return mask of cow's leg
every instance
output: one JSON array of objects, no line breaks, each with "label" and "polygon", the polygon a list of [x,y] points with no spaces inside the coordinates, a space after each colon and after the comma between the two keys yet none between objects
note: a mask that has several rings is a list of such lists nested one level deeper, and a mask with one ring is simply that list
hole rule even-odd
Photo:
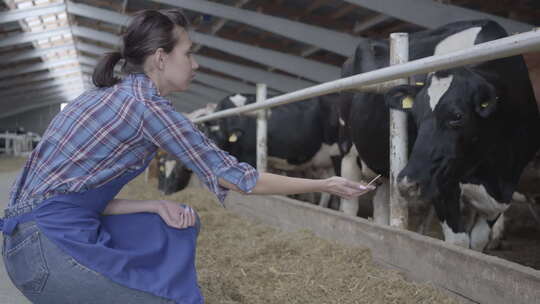
[{"label": "cow's leg", "polygon": [[455,192],[459,192],[459,189],[444,189],[448,191],[443,195],[433,202],[437,216],[439,218],[445,242],[446,242],[469,249],[470,243],[470,239],[469,234],[465,231],[461,214],[461,197]]},{"label": "cow's leg", "polygon": [[373,198],[373,218],[375,223],[383,225],[389,225],[389,216],[390,212],[389,207],[389,183],[388,179],[384,179],[383,183],[377,187],[376,192]]},{"label": "cow's leg", "polygon": [[[322,168],[318,170],[317,171],[317,175],[313,177],[315,178],[329,178],[335,175],[335,171],[333,167],[329,167],[331,168]],[[323,192],[322,192],[319,200],[318,205],[325,208],[328,208],[331,199],[331,195],[329,193]]]},{"label": "cow's leg", "polygon": [[504,213],[497,218],[491,229],[490,241],[488,243],[486,249],[491,250],[498,248],[501,244],[501,241],[503,237],[505,225],[505,220]]},{"label": "cow's leg", "polygon": [[328,193],[324,192],[322,193],[321,194],[320,199],[318,203],[319,206],[326,208],[328,208],[329,203],[330,201],[331,195]]},{"label": "cow's leg", "polygon": [[[344,157],[342,161],[341,168],[341,176],[350,180],[360,182],[362,177],[360,168],[359,168],[357,163],[358,153],[354,145]],[[341,203],[340,210],[346,214],[356,216],[359,208],[357,199],[349,200],[341,199]]]},{"label": "cow's leg", "polygon": [[475,222],[474,226],[470,233],[470,248],[477,251],[481,251],[485,248],[489,241],[491,230],[491,228],[486,217],[482,215],[478,215]]},{"label": "cow's leg", "polygon": [[450,228],[446,222],[447,221],[442,221],[441,224],[442,229],[444,236],[444,241],[461,247],[468,248],[469,248],[470,243],[470,239],[468,234],[464,232],[457,232]]},{"label": "cow's leg", "polygon": [[418,233],[423,235],[426,234],[426,230],[429,229],[435,215],[435,210],[433,206],[430,206],[429,209],[428,213],[424,219],[422,221],[417,230],[417,234]]}]

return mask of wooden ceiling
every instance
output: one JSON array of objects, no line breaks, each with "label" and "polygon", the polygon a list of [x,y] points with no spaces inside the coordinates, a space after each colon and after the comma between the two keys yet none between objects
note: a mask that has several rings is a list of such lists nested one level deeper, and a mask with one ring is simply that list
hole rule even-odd
[{"label": "wooden ceiling", "polygon": [[[208,1],[198,1],[222,4],[250,12],[256,12],[264,15],[282,18],[318,28],[346,34],[353,38],[364,38],[383,39],[393,32],[414,32],[424,29],[424,26],[401,20],[398,16],[391,16],[359,6],[352,1],[330,0],[239,0]],[[239,43],[293,56],[297,59],[304,59],[308,62],[319,63],[339,69],[347,56],[291,38],[287,33],[280,33],[247,24],[241,19],[224,19],[211,14],[185,9],[195,32]],[[535,26],[540,26],[540,1],[526,0],[441,0],[435,2],[462,8],[466,8]],[[28,34],[29,30],[24,21],[2,22],[0,14],[0,70],[21,70],[43,62],[45,57],[36,56],[16,60],[9,60],[12,54],[24,54],[36,49],[36,42],[23,42],[2,46],[1,41]],[[290,77],[313,84],[317,82],[291,70],[287,71],[261,62],[215,45],[211,46],[200,45],[196,55],[270,72],[277,77]],[[73,4],[82,4],[128,16],[142,9],[150,9],[171,7],[161,1],[139,0],[73,0]],[[2,98],[2,90],[13,90],[14,86],[29,85],[24,80],[32,81],[42,74],[45,78],[48,70],[35,70],[13,76],[0,76],[0,119],[3,110],[12,112],[18,108],[22,108],[21,103],[16,100]],[[87,28],[118,36],[122,33],[123,27],[117,24],[78,14],[71,14],[68,8],[66,24]],[[91,49],[79,47],[81,44],[110,49],[116,46],[88,35],[83,36],[74,34],[71,41],[69,37],[56,43],[74,43],[76,50],[76,58],[87,58],[86,64],[90,64],[99,58],[99,54]],[[249,77],[243,78],[223,70],[214,69],[210,66],[201,66],[202,73],[251,86],[255,85]],[[19,4],[30,0],[0,0],[0,13],[16,9]],[[61,0],[33,0],[33,6],[42,3],[46,5],[65,3]],[[207,96],[201,96],[201,102],[184,108],[184,110],[193,109],[211,101]],[[41,18],[42,26],[51,28],[62,22],[56,19],[46,22]],[[44,81],[51,81],[52,77],[33,81],[37,84]],[[20,84],[14,85],[14,78],[22,79]],[[222,88],[216,88],[225,94],[230,93]],[[91,71],[91,64],[83,70]],[[188,1],[178,1],[179,6]],[[32,104],[28,102],[23,105],[27,107]],[[275,87],[276,92],[284,91]],[[201,93],[193,92],[196,97]],[[212,86],[209,82],[203,85]]]}]

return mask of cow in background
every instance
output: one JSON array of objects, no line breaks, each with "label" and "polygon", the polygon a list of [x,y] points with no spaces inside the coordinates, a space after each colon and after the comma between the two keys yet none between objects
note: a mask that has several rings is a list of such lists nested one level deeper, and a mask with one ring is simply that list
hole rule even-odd
[{"label": "cow in background", "polygon": [[[342,103],[341,116],[345,129],[341,134],[349,134],[342,146],[348,149],[343,165],[351,170],[345,163],[358,157],[364,172],[372,171],[388,176],[388,161],[389,111],[387,105],[409,113],[409,144],[410,158],[407,165],[398,176],[398,187],[403,196],[414,201],[433,205],[441,224],[446,241],[479,251],[484,250],[490,241],[496,242],[500,237],[504,220],[503,213],[508,207],[522,170],[540,146],[540,120],[527,70],[521,55],[468,66],[416,76],[414,80],[417,84],[396,87],[388,92],[386,103],[382,95],[363,93],[354,94],[353,101],[347,100]],[[507,36],[503,28],[491,21],[480,20],[453,23],[439,28],[410,35],[410,60],[424,57],[446,53]],[[373,41],[359,45],[349,67],[344,72],[361,73],[388,66],[388,43],[384,41]],[[355,206],[350,202],[345,202],[344,211],[354,212]],[[377,195],[388,187],[379,187]],[[388,194],[381,194],[384,200],[388,200]],[[363,175],[356,173],[357,179]]]},{"label": "cow in background", "polygon": [[163,194],[168,195],[172,194],[179,191],[183,190],[188,184],[192,175],[192,171],[186,167],[172,155],[164,151],[156,156],[159,168],[158,177],[158,188]]},{"label": "cow in background", "polygon": [[[267,140],[268,150],[268,164],[269,170],[285,171],[293,175],[312,178],[326,178],[337,174],[335,167],[339,168],[339,154],[337,146],[337,138],[338,126],[334,103],[338,95],[326,95],[309,100],[301,101],[269,109]],[[206,123],[206,128],[210,130],[210,137],[221,148],[234,156],[240,161],[256,166],[256,118],[250,115],[231,116]],[[253,94],[236,94],[227,97],[219,102],[216,111],[238,107],[255,102],[257,97]],[[324,194],[319,204],[326,206],[330,197]]]}]

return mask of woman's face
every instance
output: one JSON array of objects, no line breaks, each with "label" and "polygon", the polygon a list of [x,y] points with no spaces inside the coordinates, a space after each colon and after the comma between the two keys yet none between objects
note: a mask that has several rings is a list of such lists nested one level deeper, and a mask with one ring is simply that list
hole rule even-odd
[{"label": "woman's face", "polygon": [[191,82],[195,75],[195,71],[199,66],[192,55],[192,43],[186,31],[180,27],[176,27],[175,31],[179,38],[178,42],[172,51],[164,57],[164,61],[162,78],[163,86],[161,93],[163,95],[173,92],[186,90]]}]

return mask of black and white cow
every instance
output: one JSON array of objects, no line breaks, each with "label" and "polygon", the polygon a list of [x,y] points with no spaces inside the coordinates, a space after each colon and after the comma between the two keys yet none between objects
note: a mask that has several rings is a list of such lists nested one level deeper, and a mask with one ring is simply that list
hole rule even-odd
[{"label": "black and white cow", "polygon": [[[497,238],[503,222],[502,214],[508,207],[522,171],[540,146],[540,120],[527,70],[521,55],[415,77],[418,85],[399,86],[387,92],[387,102],[391,107],[409,112],[410,156],[408,164],[398,176],[399,191],[406,197],[433,204],[441,224],[446,241],[477,250],[484,250],[489,241]],[[388,175],[388,109],[381,95],[367,94],[356,94],[352,103],[345,102],[343,106],[350,109],[351,115],[343,118],[358,154],[364,166],[376,172]],[[503,28],[491,21],[465,21],[410,35],[410,56],[411,60],[435,54],[442,54],[507,36]],[[388,50],[386,42],[373,42],[372,45],[363,45],[358,48],[353,61],[353,73],[360,73],[388,65]],[[469,210],[466,218],[462,213]]]},{"label": "black and white cow", "polygon": [[[335,102],[336,94],[319,97],[315,100],[303,101],[278,107],[270,110],[267,135],[268,147],[268,165],[270,169],[284,171],[306,177],[319,178],[329,177],[339,173],[339,152],[337,147],[338,131],[337,116]],[[222,149],[234,156],[240,161],[256,166],[256,120],[253,116],[240,115],[209,121],[197,126]],[[179,191],[185,187],[189,180],[190,172],[172,157],[162,156],[160,160],[160,179],[159,188],[167,194]],[[245,105],[256,101],[256,96],[252,94],[235,94],[225,98],[219,102],[217,106],[211,105],[204,108],[185,115],[192,119],[215,112]],[[329,200],[329,195],[323,194],[319,203],[327,207]]]},{"label": "black and white cow", "polygon": [[[322,178],[336,175],[335,168],[339,168],[339,152],[337,147],[338,131],[337,114],[335,110],[335,99],[338,95],[327,95],[316,98],[317,100],[307,100],[281,106],[269,110],[267,138],[268,152],[268,166],[273,169],[286,171],[303,172],[305,176]],[[210,130],[210,137],[223,149],[241,161],[256,165],[256,120],[253,116],[239,115],[224,118],[208,123],[206,128]],[[252,94],[236,94],[227,97],[218,103],[216,111],[242,106],[256,101],[256,96]],[[329,198],[324,196],[322,204],[327,204]]]},{"label": "black and white cow", "polygon": [[164,151],[157,154],[156,157],[158,164],[158,190],[162,191],[162,194],[169,195],[182,190],[187,186],[192,175],[192,171],[186,167],[172,155]]}]

